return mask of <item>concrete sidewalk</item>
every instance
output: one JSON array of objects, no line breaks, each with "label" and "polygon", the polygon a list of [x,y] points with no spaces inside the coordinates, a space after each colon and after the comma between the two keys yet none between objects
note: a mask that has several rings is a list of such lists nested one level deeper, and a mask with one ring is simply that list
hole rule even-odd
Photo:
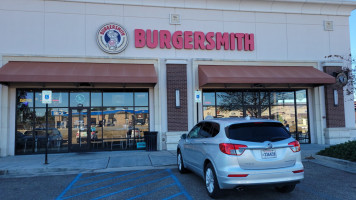
[{"label": "concrete sidewalk", "polygon": [[[20,177],[33,176],[52,175],[69,174],[101,172],[116,171],[125,171],[145,169],[155,169],[171,167],[176,168],[176,151],[146,151],[138,150],[136,151],[112,151],[94,152],[76,153],[48,154],[48,160],[49,164],[44,164],[45,158],[45,154],[37,155],[32,155],[12,156],[0,158],[0,177]],[[356,163],[322,156],[315,155],[317,152],[328,147],[328,145],[308,144],[302,144],[302,158],[303,162],[311,162],[356,174]]]},{"label": "concrete sidewalk", "polygon": [[0,175],[20,177],[25,176],[57,175],[64,174],[89,173],[115,171],[124,171],[146,169],[154,169],[171,167],[175,167],[176,163],[176,153],[173,151],[149,151],[151,152],[136,150],[138,151],[114,151],[92,152],[74,153],[52,154],[48,155],[48,165],[44,164],[45,160],[45,154],[37,155],[30,155],[12,156],[0,158]]}]

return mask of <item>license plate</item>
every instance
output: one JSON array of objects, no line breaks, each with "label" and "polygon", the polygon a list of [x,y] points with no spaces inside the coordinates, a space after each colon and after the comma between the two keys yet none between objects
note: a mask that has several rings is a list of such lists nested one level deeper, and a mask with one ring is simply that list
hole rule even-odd
[{"label": "license plate", "polygon": [[272,149],[267,149],[269,150],[263,150],[261,151],[262,159],[266,159],[275,158],[277,157],[276,150]]}]

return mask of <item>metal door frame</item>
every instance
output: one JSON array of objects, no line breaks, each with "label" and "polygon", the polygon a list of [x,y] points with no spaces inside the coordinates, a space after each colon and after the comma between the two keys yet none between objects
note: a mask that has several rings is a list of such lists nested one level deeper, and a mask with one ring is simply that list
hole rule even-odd
[{"label": "metal door frame", "polygon": [[[89,129],[90,131],[91,116],[90,107],[70,107],[68,111],[69,115],[68,122],[69,122],[68,131],[68,148],[69,152],[88,151],[89,151],[91,146],[91,137]],[[73,129],[72,112],[74,108],[74,110],[83,109],[87,109],[87,140],[86,140],[87,142],[85,147],[73,148],[72,140],[73,134]],[[77,146],[76,143],[75,145]]]}]

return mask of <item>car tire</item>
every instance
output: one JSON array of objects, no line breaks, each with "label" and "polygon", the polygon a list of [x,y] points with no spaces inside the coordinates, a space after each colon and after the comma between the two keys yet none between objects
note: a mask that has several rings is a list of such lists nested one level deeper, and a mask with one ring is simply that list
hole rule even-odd
[{"label": "car tire", "polygon": [[183,158],[181,153],[182,152],[178,151],[177,158],[177,163],[178,169],[181,174],[183,174],[187,172],[187,170],[184,166]]},{"label": "car tire", "polygon": [[281,193],[288,193],[292,192],[295,188],[296,185],[294,184],[290,184],[292,185],[286,185],[279,187],[275,187],[276,190]]},{"label": "car tire", "polygon": [[206,186],[205,188],[206,188],[208,195],[212,198],[217,198],[221,196],[222,192],[222,191],[219,186],[215,171],[213,165],[210,163],[209,162],[205,169],[204,178]]}]

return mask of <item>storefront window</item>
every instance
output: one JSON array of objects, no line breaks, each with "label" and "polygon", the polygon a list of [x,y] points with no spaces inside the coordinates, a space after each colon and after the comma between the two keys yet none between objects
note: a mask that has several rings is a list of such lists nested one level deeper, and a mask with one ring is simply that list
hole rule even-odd
[{"label": "storefront window", "polygon": [[[53,102],[48,105],[48,119],[49,141],[46,140],[46,105],[42,103],[42,90],[23,90],[19,89],[17,92],[16,129],[15,150],[16,154],[21,154],[44,153],[47,143],[49,153],[74,151],[79,150],[98,150],[108,149],[112,150],[117,149],[137,149],[137,142],[143,141],[143,132],[149,130],[149,104],[148,91],[115,92],[109,92],[97,90],[92,91],[86,90],[87,91],[52,90],[52,96]],[[140,138],[130,139],[132,132]]]},{"label": "storefront window", "polygon": [[104,99],[103,105],[106,106],[133,106],[133,93],[131,92],[104,92],[103,95],[103,101]]},{"label": "storefront window", "polygon": [[136,92],[135,95],[135,106],[148,106],[148,93],[140,92]]},{"label": "storefront window", "polygon": [[100,92],[91,92],[91,106],[94,107],[101,107],[102,105],[102,93]]},{"label": "storefront window", "polygon": [[[240,117],[244,117],[247,116],[260,118],[277,120],[284,124],[290,131],[294,137],[299,136],[298,140],[305,139],[303,142],[308,143],[309,141],[308,111],[306,90],[288,91],[242,91],[216,91],[208,90],[207,92],[203,91],[203,117],[211,116],[215,118]],[[214,105],[215,99],[218,100]]]},{"label": "storefront window", "polygon": [[90,97],[89,92],[79,92],[73,91],[71,92],[70,93],[70,106],[73,107],[89,107],[90,103]]}]

